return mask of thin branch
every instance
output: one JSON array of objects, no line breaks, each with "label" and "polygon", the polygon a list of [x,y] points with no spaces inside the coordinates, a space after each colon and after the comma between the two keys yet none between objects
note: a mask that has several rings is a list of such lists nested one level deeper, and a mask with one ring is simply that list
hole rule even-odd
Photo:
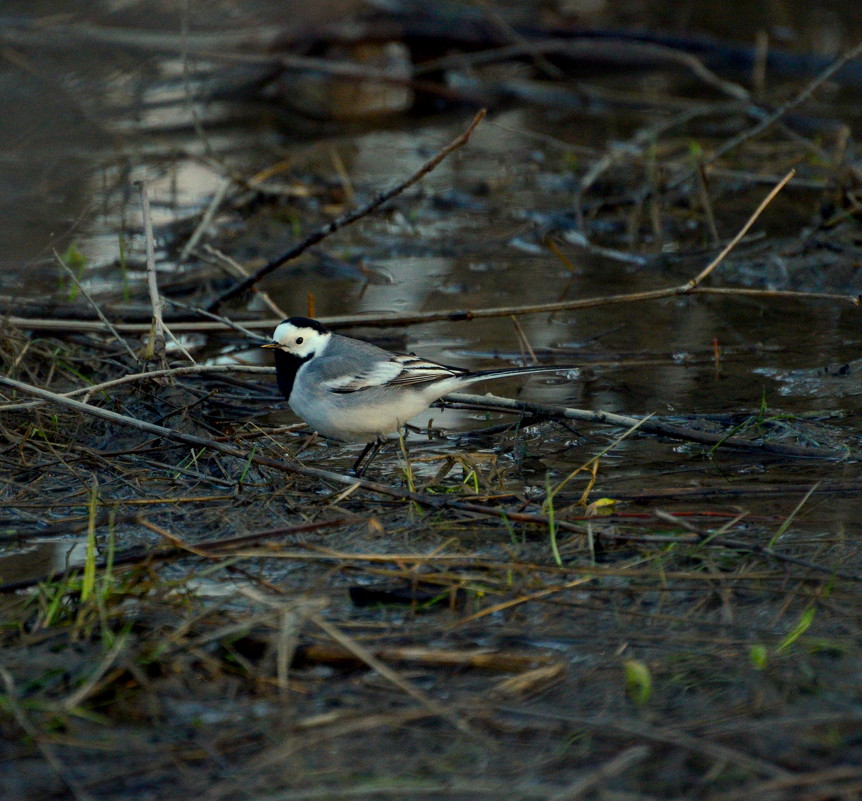
[{"label": "thin branch", "polygon": [[724,143],[705,159],[704,165],[711,164],[744,142],[756,136],[768,128],[792,109],[806,101],[818,88],[835,74],[848,62],[859,56],[862,51],[862,42],[845,53],[824,70],[799,93],[767,115],[755,125]]},{"label": "thin branch", "polygon": [[142,181],[138,185],[141,197],[143,220],[145,233],[147,274],[149,293],[152,309],[152,320],[151,331],[145,354],[147,358],[155,358],[164,362],[165,354],[165,343],[164,324],[162,314],[163,304],[159,294],[156,271],[152,223],[149,199],[146,186]]},{"label": "thin branch", "polygon": [[[189,311],[217,322],[226,328],[235,330],[253,340],[265,341],[269,341],[269,338],[259,336],[240,323],[237,323],[224,316],[213,313],[201,308],[187,304],[181,302],[170,298],[164,299],[173,307]],[[177,327],[172,325],[173,328]]]},{"label": "thin branch", "polygon": [[[280,471],[350,486],[357,485],[367,491],[416,503],[432,509],[453,509],[467,513],[507,519],[511,521],[543,526],[548,526],[548,518],[544,515],[530,514],[458,500],[440,495],[428,495],[323,469],[311,467],[298,462],[283,462],[221,442],[175,430],[131,417],[100,407],[88,404],[0,375],[0,384],[34,396],[44,398],[60,405],[164,438],[173,441],[211,450]],[[557,528],[581,533],[581,526],[559,519],[556,523]]]},{"label": "thin branch", "polygon": [[454,727],[466,734],[475,736],[474,732],[465,721],[404,678],[400,674],[376,657],[370,650],[322,617],[317,614],[312,614],[309,619],[337,643],[341,645],[385,679],[393,684],[424,706],[431,712],[450,722]]},{"label": "thin branch", "polygon": [[264,277],[282,265],[294,259],[307,250],[340,229],[367,215],[414,184],[438,166],[449,154],[465,145],[487,112],[483,109],[478,112],[466,130],[408,177],[389,189],[381,193],[364,205],[342,215],[311,234],[299,243],[270,261],[245,279],[235,284],[215,298],[206,308],[210,311],[217,311],[222,304],[252,287]]},{"label": "thin branch", "polygon": [[[220,182],[215,192],[207,209],[198,225],[183,247],[178,260],[182,262],[186,261],[191,253],[196,247],[210,225],[217,211],[224,199],[231,184],[231,179],[227,178],[223,178]],[[193,103],[190,103],[193,109]]]},{"label": "thin branch", "polygon": [[690,279],[687,285],[689,289],[695,289],[724,259],[746,234],[765,209],[796,173],[796,169],[791,169],[768,194],[738,232],[715,258],[696,277]]},{"label": "thin branch", "polygon": [[[234,274],[242,279],[248,277],[249,271],[241,264],[220,250],[209,244],[204,244],[202,249],[205,253],[213,258],[217,263],[225,268],[234,272]],[[283,319],[291,316],[275,303],[267,292],[255,286],[255,291],[270,311]]]},{"label": "thin branch", "polygon": [[569,419],[627,428],[638,424],[642,432],[706,445],[728,447],[801,458],[855,458],[854,452],[822,448],[806,447],[765,442],[756,442],[723,434],[700,431],[660,422],[652,418],[647,419],[601,411],[592,411],[552,405],[521,401],[490,395],[476,395],[464,393],[451,393],[443,399],[447,406],[454,404],[466,404],[468,408],[544,415],[552,418]]},{"label": "thin branch", "polygon": [[[72,398],[83,395],[85,404],[93,394],[124,384],[129,383],[167,377],[171,378],[186,375],[210,374],[239,372],[257,374],[274,374],[274,368],[265,366],[223,364],[219,365],[206,365],[197,364],[189,366],[184,366],[131,374],[104,382],[80,388],[64,393],[57,393],[58,397]],[[30,401],[28,402],[1,404],[0,408],[2,412],[31,408],[39,405],[45,401]]]},{"label": "thin branch", "polygon": [[[457,322],[519,315],[541,314],[668,298],[684,294],[690,295],[705,294],[752,297],[766,299],[814,300],[862,306],[862,295],[725,287],[695,287],[690,290],[686,284],[680,287],[668,287],[650,291],[526,305],[469,309],[460,308],[402,314],[357,314],[320,317],[320,321],[331,328],[366,327],[390,327],[437,322]],[[98,332],[104,329],[101,322],[63,318],[29,318],[18,316],[4,317],[6,324],[27,330],[70,332]],[[172,324],[173,331],[205,332],[222,330],[227,323],[200,321],[179,321]],[[236,321],[235,325],[251,330],[272,331],[284,317]],[[151,325],[142,323],[115,323],[115,328],[121,332],[131,334],[146,333]]]},{"label": "thin branch", "polygon": [[575,801],[594,790],[608,780],[615,778],[632,767],[646,760],[651,755],[651,750],[647,745],[639,744],[628,748],[589,772],[550,797],[547,801]]},{"label": "thin branch", "polygon": [[65,263],[56,250],[53,250],[54,255],[61,267],[75,284],[78,290],[87,301],[105,326],[131,357],[133,361],[137,362],[138,358],[137,356],[124,339],[103,313],[98,305],[78,279],[73,270]]},{"label": "thin branch", "polygon": [[[469,407],[543,416],[550,419],[569,419],[627,428],[637,425],[646,433],[707,445],[749,450],[798,458],[820,458],[841,459],[854,457],[854,452],[831,449],[752,441],[719,433],[706,432],[660,422],[652,418],[647,419],[601,411],[585,410],[562,406],[521,401],[490,395],[478,395],[463,393],[450,393],[443,401],[449,405],[466,403]],[[274,374],[274,368],[266,366],[240,365],[194,365],[129,375],[62,394],[52,392],[0,377],[0,383],[58,403],[70,405],[83,411],[103,416],[117,414],[88,404],[71,400],[74,396],[85,394],[87,398],[96,392],[134,381],[188,375],[238,372],[269,375]],[[151,424],[118,415],[119,421],[162,435],[168,429],[150,430]],[[0,406],[0,412],[27,408],[38,404],[25,402]],[[196,445],[207,446],[210,441],[202,439]],[[533,522],[525,518],[522,522]]]}]

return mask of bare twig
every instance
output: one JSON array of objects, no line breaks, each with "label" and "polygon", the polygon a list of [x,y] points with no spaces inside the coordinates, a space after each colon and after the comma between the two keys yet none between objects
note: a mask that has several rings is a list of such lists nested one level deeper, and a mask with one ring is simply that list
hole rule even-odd
[{"label": "bare twig", "polygon": [[75,284],[78,290],[87,301],[105,326],[131,357],[133,361],[137,361],[137,356],[131,349],[125,340],[102,312],[99,306],[78,279],[73,270],[65,263],[56,250],[53,250],[54,255],[61,267]]},{"label": "bare twig", "polygon": [[459,67],[465,62],[476,64],[507,60],[526,54],[563,54],[570,57],[602,57],[630,63],[634,60],[651,59],[677,63],[688,69],[701,80],[728,96],[738,100],[748,101],[750,95],[743,86],[723,79],[711,70],[698,58],[681,50],[657,43],[636,41],[629,38],[610,38],[599,40],[591,37],[550,39],[524,44],[513,44],[468,55],[459,52],[456,57],[447,57],[424,63],[416,70],[417,74],[439,70],[448,65]]},{"label": "bare twig", "polygon": [[[202,249],[207,254],[213,257],[220,264],[226,268],[233,271],[235,275],[243,279],[248,277],[249,273],[244,266],[220,250],[206,243]],[[256,292],[268,309],[281,318],[289,317],[289,315],[274,302],[268,293],[255,286]]]},{"label": "bare twig", "polygon": [[553,418],[577,420],[627,428],[637,425],[643,432],[706,445],[737,448],[804,458],[845,458],[854,455],[850,452],[823,448],[809,448],[778,443],[756,442],[719,433],[705,432],[668,424],[652,419],[646,419],[600,411],[592,411],[516,400],[490,395],[476,395],[464,393],[452,393],[443,398],[446,404],[464,404],[473,409],[477,408],[543,415]]},{"label": "bare twig", "polygon": [[707,267],[696,276],[688,281],[687,286],[689,290],[698,286],[742,239],[760,215],[796,173],[796,169],[791,169],[768,194],[738,232]]},{"label": "bare twig", "polygon": [[466,144],[486,113],[484,109],[478,112],[466,130],[408,177],[389,189],[381,193],[364,205],[342,215],[311,234],[299,243],[270,261],[245,279],[235,284],[215,298],[206,308],[210,311],[215,311],[226,301],[240,294],[255,285],[264,277],[282,265],[295,258],[333,233],[367,215],[420,180],[424,176],[436,168],[448,155]]},{"label": "bare twig", "polygon": [[650,748],[645,745],[638,745],[628,748],[571,784],[549,797],[549,801],[575,801],[591,791],[599,785],[609,779],[614,778],[635,765],[644,761],[650,756]]},{"label": "bare twig", "polygon": [[147,359],[155,358],[164,362],[165,354],[165,341],[164,326],[162,314],[163,304],[159,293],[156,272],[152,223],[150,211],[150,205],[146,186],[143,182],[139,182],[146,244],[146,255],[148,286],[153,315],[150,335],[145,353]]},{"label": "bare twig", "polygon": [[[511,316],[549,313],[668,298],[684,294],[692,295],[701,294],[750,297],[768,300],[793,299],[848,304],[858,308],[862,303],[859,295],[729,287],[695,287],[691,289],[686,284],[648,291],[556,302],[487,308],[455,308],[405,314],[357,314],[320,317],[319,321],[332,328],[404,326],[432,322],[457,322]],[[101,322],[60,318],[29,318],[18,316],[5,317],[7,324],[24,329],[60,332],[97,332],[103,329]],[[190,321],[172,323],[174,331],[203,332],[223,330],[224,325],[218,322]],[[270,331],[282,321],[283,317],[236,321],[236,325],[251,330]],[[146,333],[151,325],[142,323],[116,323],[115,328],[121,332],[133,334]]]},{"label": "bare twig", "polygon": [[784,116],[787,112],[801,104],[811,97],[815,91],[834,75],[849,61],[859,56],[862,51],[862,42],[846,52],[825,69],[800,92],[795,96],[765,116],[755,125],[729,140],[719,147],[705,160],[705,164],[711,164],[744,142],[758,135]]},{"label": "bare twig", "polygon": [[[862,576],[827,565],[820,565],[814,562],[787,554],[783,554],[767,546],[722,536],[699,530],[677,516],[656,509],[654,514],[658,519],[697,533],[703,541],[715,546],[750,551],[772,560],[784,562],[822,573],[856,582],[862,581]],[[813,492],[813,487],[802,500],[803,503]]]},{"label": "bare twig", "polygon": [[[84,387],[64,393],[58,393],[58,397],[72,398],[83,395],[85,404],[93,394],[124,384],[166,377],[170,378],[188,375],[212,374],[238,372],[257,374],[274,374],[274,368],[265,366],[241,365],[224,364],[220,365],[199,365],[194,365],[130,374],[104,382]],[[9,411],[35,407],[44,401],[31,401],[29,402],[13,403],[0,405],[0,411]]]},{"label": "bare twig", "polygon": [[231,184],[231,179],[227,178],[223,178],[219,184],[206,211],[198,225],[183,247],[179,257],[179,261],[185,261],[195,248],[214,218],[216,212],[224,199]]},{"label": "bare twig", "polygon": [[[549,522],[546,516],[526,513],[459,500],[446,496],[419,493],[381,483],[308,466],[297,462],[284,462],[245,451],[232,445],[179,431],[134,418],[106,409],[81,402],[1,375],[0,384],[97,417],[105,419],[174,441],[208,449],[284,472],[351,486],[357,484],[366,491],[417,503],[422,506],[434,509],[453,509],[467,513],[500,518],[533,525],[547,526]],[[579,532],[581,527],[568,521],[557,520],[555,524],[558,529]]]},{"label": "bare twig", "polygon": [[[582,410],[569,407],[521,401],[492,395],[478,395],[463,393],[451,393],[443,400],[448,404],[465,404],[470,407],[544,416],[548,418],[569,419],[627,428],[637,425],[646,433],[713,446],[718,446],[757,451],[801,458],[847,458],[855,455],[850,451],[789,445],[780,443],[756,442],[719,433],[705,432],[647,419],[601,411]],[[84,394],[88,397],[95,392],[126,383],[154,378],[198,374],[241,372],[257,374],[274,374],[272,367],[239,365],[195,365],[130,375],[63,394],[51,392],[0,376],[0,385],[5,384],[19,390],[99,416],[117,415],[110,418],[162,436],[175,433],[169,429],[149,424],[71,399],[75,396]],[[30,403],[16,403],[0,406],[1,411],[29,408]],[[195,437],[197,446],[208,446],[211,441]],[[339,475],[322,471],[329,477]],[[240,452],[241,458],[247,458],[247,454]],[[177,433],[174,438],[183,438]]]},{"label": "bare twig", "polygon": [[433,713],[448,721],[460,731],[473,736],[474,733],[467,723],[434,699],[405,679],[396,671],[384,663],[360,643],[319,615],[313,614],[309,619],[314,623],[336,642],[341,645],[385,679],[393,684],[420,703]]},{"label": "bare twig", "polygon": [[238,331],[253,340],[269,341],[268,338],[258,336],[241,323],[237,323],[224,316],[213,313],[201,308],[180,302],[167,297],[166,301],[172,306],[181,309],[193,312],[201,316],[221,323],[224,327]]}]

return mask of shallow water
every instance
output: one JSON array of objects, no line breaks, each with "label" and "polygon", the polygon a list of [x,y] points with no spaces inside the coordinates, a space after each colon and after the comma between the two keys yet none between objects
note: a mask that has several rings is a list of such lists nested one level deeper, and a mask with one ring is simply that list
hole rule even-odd
[{"label": "shallow water", "polygon": [[[132,181],[147,180],[156,223],[159,267],[166,285],[191,268],[172,259],[222,182],[226,166],[246,174],[288,158],[301,168],[291,176],[297,207],[266,205],[238,217],[223,208],[204,237],[244,262],[270,258],[315,223],[303,221],[302,176],[312,176],[364,199],[408,174],[465,127],[465,114],[429,117],[310,138],[307,133],[242,118],[201,135],[151,111],[176,96],[177,61],[148,57],[149,73],[134,73],[111,48],[92,59],[73,49],[55,61],[83,84],[100,89],[88,107],[63,115],[63,88],[49,82],[13,85],[18,69],[6,64],[5,94],[22,117],[5,129],[2,203],[5,237],[0,293],[27,299],[62,298],[52,251],[74,247],[87,261],[81,278],[96,298],[116,298],[123,291],[144,301],[139,205]],[[328,239],[322,249],[342,262],[325,267],[318,257],[306,258],[266,279],[265,287],[287,314],[303,314],[312,295],[318,316],[515,306],[650,290],[679,284],[696,274],[715,252],[695,215],[686,241],[678,228],[658,240],[643,221],[635,247],[628,249],[619,216],[601,215],[602,186],[593,187],[585,199],[595,207],[588,224],[595,239],[642,259],[637,264],[594,255],[564,241],[572,231],[577,175],[609,145],[630,138],[650,116],[595,104],[580,110],[523,106],[493,111],[466,146],[388,207]],[[574,383],[539,377],[486,389],[541,402],[637,415],[765,414],[830,416],[831,435],[857,447],[860,388],[856,360],[862,338],[856,309],[832,301],[696,296],[519,317],[526,340],[541,360],[580,366]],[[643,438],[627,440],[604,462],[606,491],[632,481],[645,488],[677,482],[719,484],[728,478],[766,484],[853,477],[853,465],[756,460],[757,476],[748,475],[746,455],[689,458],[686,446]],[[390,332],[356,329],[357,336],[393,335],[392,347],[470,368],[524,362],[525,349],[510,317],[418,325]],[[749,243],[744,243],[710,279],[717,285],[794,286],[795,262],[777,249],[795,235],[817,198],[800,189],[791,201],[768,209]],[[720,234],[727,239],[766,191],[756,184],[738,197],[725,192],[714,203]],[[539,486],[544,467],[563,473],[587,460],[598,447],[588,441],[539,455],[532,468]],[[855,529],[859,508],[854,498],[829,502],[827,517],[836,525]],[[635,77],[635,91],[664,79],[667,92],[684,89],[678,74],[657,70]],[[789,513],[794,501],[748,500],[751,514]],[[447,411],[444,425],[454,431],[478,428],[477,415]],[[569,264],[562,264],[544,245],[545,236],[555,230]],[[853,273],[846,281],[825,286],[826,291],[856,293],[860,283]],[[591,79],[608,90],[621,88],[626,79],[613,75]],[[131,101],[135,96],[151,106],[136,116]],[[20,103],[23,91],[36,93],[33,103]],[[182,102],[171,111],[189,122]],[[266,364],[259,350],[243,356]],[[309,180],[308,191],[328,196]],[[570,437],[555,431],[560,445]]]}]

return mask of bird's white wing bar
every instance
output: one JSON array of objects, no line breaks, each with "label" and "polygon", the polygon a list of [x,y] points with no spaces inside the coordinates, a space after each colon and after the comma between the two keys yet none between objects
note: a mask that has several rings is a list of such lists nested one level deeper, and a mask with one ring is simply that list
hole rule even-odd
[{"label": "bird's white wing bar", "polygon": [[402,368],[400,373],[389,382],[394,385],[424,384],[460,376],[467,374],[470,371],[460,368],[453,368],[412,355],[397,355],[391,360]]},{"label": "bird's white wing bar", "polygon": [[340,393],[349,393],[382,386],[392,381],[402,372],[402,366],[394,361],[389,360],[375,362],[367,369],[358,373],[348,373],[322,382],[323,386],[330,391]]},{"label": "bird's white wing bar", "polygon": [[338,393],[347,393],[385,386],[399,386],[426,384],[464,375],[470,371],[449,367],[411,355],[397,355],[389,360],[376,362],[371,367],[360,373],[342,375],[324,382],[324,386],[330,391]]}]

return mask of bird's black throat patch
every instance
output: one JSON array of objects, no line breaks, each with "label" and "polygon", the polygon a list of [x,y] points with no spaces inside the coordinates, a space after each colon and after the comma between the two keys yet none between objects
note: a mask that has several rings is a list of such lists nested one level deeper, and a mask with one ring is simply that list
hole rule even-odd
[{"label": "bird's black throat patch", "polygon": [[277,382],[279,389],[285,398],[289,400],[298,371],[303,364],[311,359],[314,354],[302,357],[284,351],[279,349],[274,349],[274,353],[277,377]]}]

